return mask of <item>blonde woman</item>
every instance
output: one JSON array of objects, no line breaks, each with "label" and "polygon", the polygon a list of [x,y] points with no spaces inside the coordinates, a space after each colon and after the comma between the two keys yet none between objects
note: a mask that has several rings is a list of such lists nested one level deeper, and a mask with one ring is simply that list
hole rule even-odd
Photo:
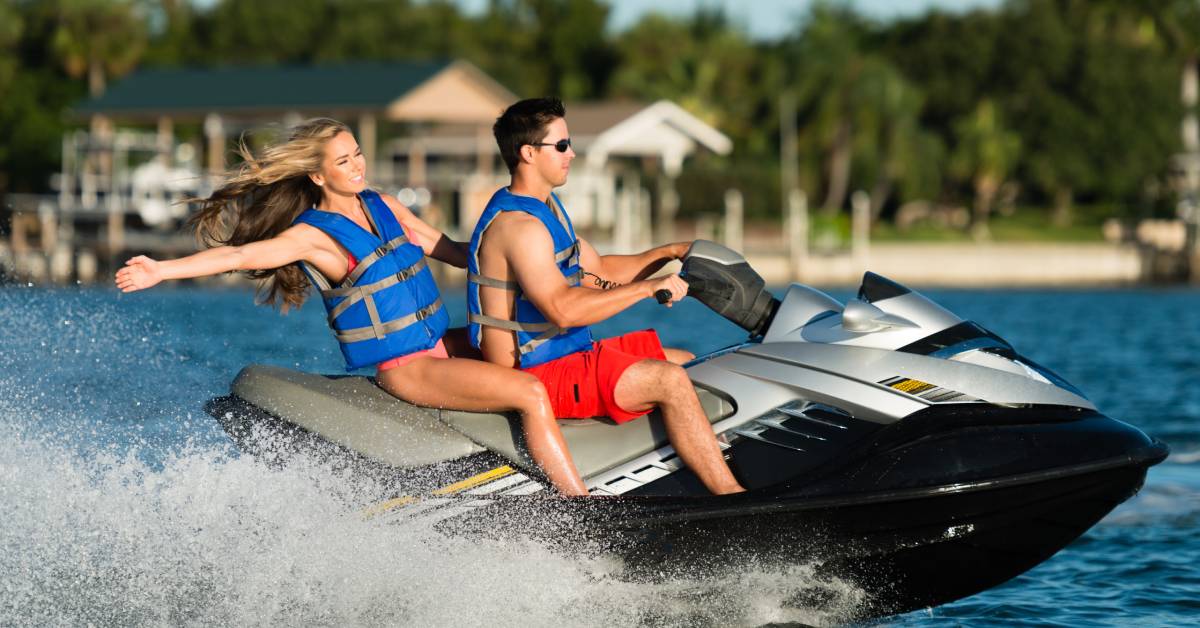
[{"label": "blonde woman", "polygon": [[262,282],[267,302],[286,308],[301,306],[312,283],[319,288],[348,369],[376,366],[378,385],[396,397],[417,405],[469,411],[519,411],[530,453],[556,488],[566,495],[584,495],[587,491],[569,454],[543,385],[532,375],[464,356],[473,352],[462,334],[450,334],[462,341],[446,343],[448,318],[424,256],[429,256],[458,267],[466,267],[466,248],[426,223],[392,197],[367,189],[364,155],[347,126],[335,120],[318,118],[294,126],[288,141],[266,148],[258,157],[242,146],[243,163],[230,173],[224,185],[200,203],[200,211],[191,219],[207,250],[178,259],[158,261],[144,256],[133,257],[116,273],[115,284],[124,292],[146,289],[162,281],[243,271]]}]

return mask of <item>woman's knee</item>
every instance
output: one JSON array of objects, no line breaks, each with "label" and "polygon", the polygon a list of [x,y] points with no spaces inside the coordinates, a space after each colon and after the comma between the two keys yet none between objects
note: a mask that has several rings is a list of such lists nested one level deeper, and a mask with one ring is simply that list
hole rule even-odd
[{"label": "woman's knee", "polygon": [[518,409],[526,412],[546,410],[550,410],[550,401],[548,392],[544,385],[537,377],[524,373],[520,373],[519,382],[512,387],[515,392]]},{"label": "woman's knee", "polygon": [[692,360],[695,359],[695,354],[685,350],[676,348],[664,348],[664,354],[668,361],[677,364],[683,364]]}]

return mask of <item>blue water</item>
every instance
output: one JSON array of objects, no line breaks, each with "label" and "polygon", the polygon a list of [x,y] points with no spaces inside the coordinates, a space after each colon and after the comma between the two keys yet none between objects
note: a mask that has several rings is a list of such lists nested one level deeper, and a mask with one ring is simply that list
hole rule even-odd
[{"label": "blue water", "polygon": [[[240,455],[201,407],[207,399],[225,393],[232,376],[251,361],[329,373],[340,370],[340,358],[315,304],[283,317],[254,304],[247,290],[174,286],[124,296],[110,290],[0,287],[0,509],[0,625],[296,625],[758,625],[770,623],[837,624],[852,612],[861,593],[838,583],[818,583],[804,564],[784,571],[750,567],[718,579],[633,584],[619,577],[621,567],[601,558],[573,559],[523,540],[446,538],[430,530],[398,530],[360,515],[360,484],[318,460],[278,469]],[[955,603],[873,623],[886,626],[1003,625],[1194,625],[1200,618],[1200,321],[1200,290],[926,291],[950,310],[984,325],[1080,387],[1102,411],[1136,425],[1171,445],[1172,456],[1150,472],[1144,489],[1073,544],[1039,567],[995,589]],[[738,329],[687,300],[671,310],[647,303],[600,327],[603,335],[654,325],[668,344],[702,353],[740,340]],[[799,588],[826,587],[833,605],[806,610],[788,602]],[[465,318],[462,299],[446,299],[458,322]]]}]

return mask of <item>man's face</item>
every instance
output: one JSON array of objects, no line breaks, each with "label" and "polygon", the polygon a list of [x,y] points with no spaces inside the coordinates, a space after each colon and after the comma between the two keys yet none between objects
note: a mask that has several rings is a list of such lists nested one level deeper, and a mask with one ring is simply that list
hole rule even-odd
[{"label": "man's face", "polygon": [[559,118],[548,124],[546,135],[539,141],[539,145],[531,146],[533,150],[532,164],[540,176],[554,188],[566,184],[571,162],[575,157],[575,153],[569,145],[564,152],[559,152],[554,144],[570,138],[566,122],[564,118]]}]

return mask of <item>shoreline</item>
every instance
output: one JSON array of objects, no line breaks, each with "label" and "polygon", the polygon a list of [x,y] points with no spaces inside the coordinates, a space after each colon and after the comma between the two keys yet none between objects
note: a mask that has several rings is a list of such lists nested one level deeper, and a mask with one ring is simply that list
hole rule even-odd
[{"label": "shoreline", "polygon": [[[1187,276],[1162,271],[1161,258],[1153,250],[1129,244],[1060,242],[1014,243],[946,243],[940,242],[872,243],[858,250],[845,250],[801,256],[789,254],[781,245],[748,239],[743,248],[748,263],[772,286],[801,283],[818,287],[858,286],[864,272],[871,271],[906,285],[945,288],[1011,288],[1114,287],[1188,285]],[[110,281],[114,263],[92,258],[87,276],[81,272],[66,276],[54,272],[58,266],[55,256],[27,250],[21,257],[0,249],[0,284],[97,285]],[[445,286],[465,285],[466,271],[432,263],[437,282]],[[235,276],[196,282],[233,284],[245,281]],[[680,264],[671,262],[660,272],[677,272]],[[602,254],[610,252],[603,242],[596,245]],[[126,254],[115,256],[123,261]]]}]

